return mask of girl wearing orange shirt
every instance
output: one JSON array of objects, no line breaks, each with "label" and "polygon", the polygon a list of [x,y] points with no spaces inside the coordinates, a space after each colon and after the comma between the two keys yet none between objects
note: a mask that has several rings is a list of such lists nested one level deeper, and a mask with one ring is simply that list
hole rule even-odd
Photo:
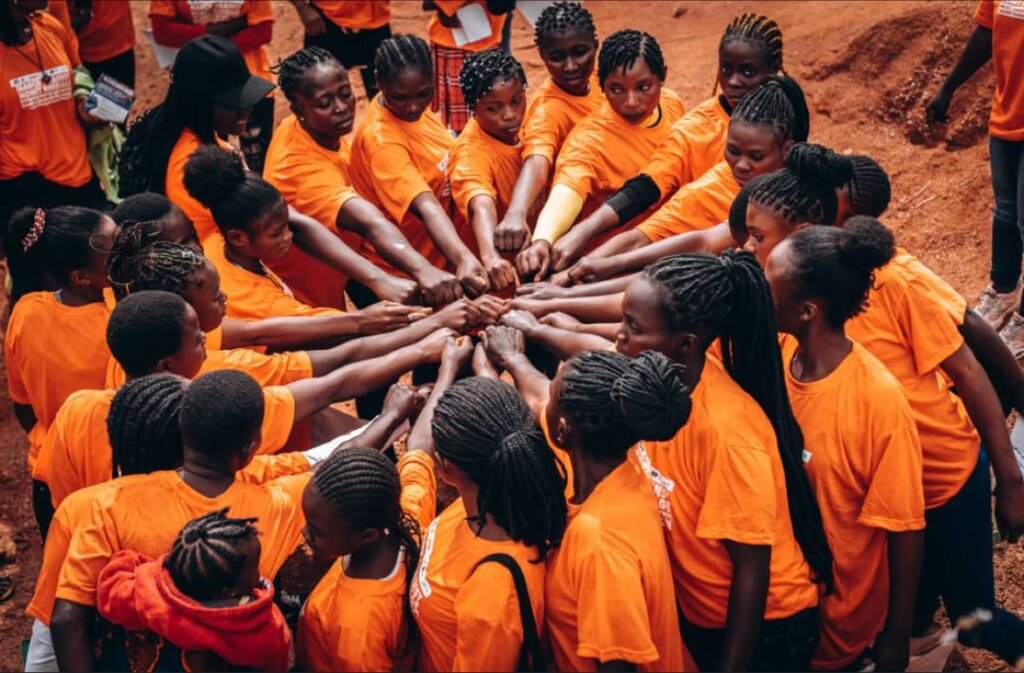
[{"label": "girl wearing orange shirt", "polygon": [[685,111],[683,104],[676,93],[664,87],[667,69],[660,46],[654,36],[634,30],[623,30],[607,38],[601,48],[598,61],[598,79],[606,101],[599,110],[573,129],[560,152],[550,193],[537,221],[532,244],[516,258],[520,277],[547,276],[552,260],[552,246],[571,229],[579,213],[593,211],[623,179],[643,165]]},{"label": "girl wearing orange shirt", "polygon": [[470,222],[479,257],[488,272],[491,290],[501,291],[514,286],[516,278],[513,264],[498,252],[496,225],[507,209],[522,162],[523,147],[519,137],[526,106],[526,77],[521,64],[511,56],[497,49],[492,49],[471,56],[466,60],[460,76],[463,95],[473,114],[453,146],[448,175],[459,216]]},{"label": "girl wearing orange shirt", "polygon": [[878,670],[904,670],[908,664],[915,598],[924,544],[924,496],[921,479],[921,449],[913,416],[900,385],[883,364],[845,334],[844,323],[863,310],[877,269],[887,263],[893,254],[893,234],[869,217],[854,217],[843,228],[813,227],[801,230],[776,247],[766,261],[766,274],[772,287],[780,331],[784,332],[783,355],[789,394],[808,449],[806,465],[833,549],[835,591],[821,599],[822,638],[812,665],[815,670],[863,670],[862,658],[873,641],[871,656]]},{"label": "girl wearing orange shirt", "polygon": [[[398,35],[384,41],[378,49],[374,63],[382,93],[373,100],[356,130],[352,146],[350,169],[353,184],[358,192],[390,217],[413,246],[433,265],[452,268],[465,293],[473,297],[484,293],[489,285],[486,271],[463,240],[470,240],[452,221],[451,192],[446,173],[454,139],[434,113],[426,108],[434,97],[433,70],[429,49],[423,39],[410,35]],[[390,273],[401,273],[364,245],[364,256]],[[348,289],[356,305],[371,303],[369,294],[356,285]]]},{"label": "girl wearing orange shirt", "polygon": [[574,252],[596,235],[630,220],[660,201],[668,198],[679,188],[699,178],[719,162],[724,150],[730,117],[743,97],[767,78],[783,71],[783,43],[781,30],[775,21],[762,15],[744,14],[737,17],[726,27],[719,45],[719,64],[715,87],[723,92],[709,99],[688,113],[673,126],[668,136],[636,176],[628,181],[599,208],[575,227],[572,236],[564,238],[558,247],[569,252],[564,256],[571,260]]},{"label": "girl wearing orange shirt", "polygon": [[567,136],[574,126],[587,115],[598,110],[604,98],[592,74],[598,49],[597,33],[590,12],[579,2],[562,0],[544,8],[534,27],[535,45],[549,75],[529,101],[521,136],[524,147],[522,167],[511,195],[507,211],[497,227],[496,240],[498,250],[503,253],[518,253],[529,239],[531,228],[527,224],[527,218],[541,194],[547,188],[555,160]]},{"label": "girl wearing orange shirt", "polygon": [[[460,497],[429,526],[423,536],[421,558],[410,588],[410,602],[421,640],[419,668],[425,671],[487,671],[544,670],[544,662],[537,660],[538,634],[544,622],[544,561],[549,551],[560,543],[566,524],[565,475],[529,409],[511,386],[495,379],[473,377],[454,384],[443,393],[434,409],[427,408],[416,424],[429,422],[441,478],[458,490]],[[519,605],[533,618],[524,621]]]}]

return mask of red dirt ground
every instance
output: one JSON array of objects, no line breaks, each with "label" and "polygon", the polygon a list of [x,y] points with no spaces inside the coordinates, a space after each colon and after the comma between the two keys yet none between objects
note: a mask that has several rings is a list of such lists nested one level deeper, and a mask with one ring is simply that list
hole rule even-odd
[{"label": "red dirt ground", "polygon": [[[744,11],[768,12],[784,30],[786,71],[804,84],[813,114],[811,139],[842,151],[869,154],[881,162],[892,176],[895,198],[885,221],[897,231],[899,241],[973,301],[987,279],[991,206],[985,126],[993,79],[989,67],[962,89],[952,107],[949,128],[927,129],[920,110],[954,60],[970,30],[974,1],[908,1],[894,2],[588,2],[602,35],[627,26],[648,31],[661,41],[670,67],[669,83],[691,107],[710,95],[714,78],[717,42],[728,19]],[[0,605],[0,670],[21,670],[20,643],[29,634],[30,622],[23,615],[40,563],[40,545],[29,505],[29,483],[24,470],[25,440],[5,397],[0,404],[0,538],[0,564],[18,580],[16,597]],[[1024,614],[1024,547],[999,544],[996,553],[998,598],[1005,607]],[[139,110],[158,102],[167,83],[139,33]],[[274,61],[301,46],[301,28],[289,3],[278,2],[272,52]],[[543,67],[532,46],[532,32],[519,17],[513,31],[513,47],[535,85],[543,80]],[[395,1],[393,31],[424,33],[427,19],[418,0]],[[958,650],[951,658],[946,670],[1007,670],[1000,661],[981,652]],[[146,2],[134,2],[137,28],[147,27]],[[283,97],[278,96],[278,119],[286,113]],[[8,558],[11,545],[16,549],[15,558]]]}]

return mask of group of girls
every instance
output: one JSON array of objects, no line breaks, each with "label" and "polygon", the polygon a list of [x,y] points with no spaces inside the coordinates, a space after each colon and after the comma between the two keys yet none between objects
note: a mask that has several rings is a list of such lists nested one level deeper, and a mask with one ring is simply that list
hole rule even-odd
[{"label": "group of girls", "polygon": [[[590,12],[576,2],[555,2],[540,14],[534,37],[549,78],[533,88],[516,58],[495,48],[467,56],[458,73],[462,96],[473,115],[455,138],[432,110],[437,52],[411,34],[383,38],[374,56],[375,95],[357,123],[349,73],[329,50],[307,45],[274,69],[291,113],[275,130],[260,173],[228,145],[272,89],[231,41],[210,33],[182,45],[165,100],[131,125],[121,164],[124,201],[111,214],[76,206],[19,209],[3,234],[14,286],[5,350],[11,400],[28,438],[34,509],[46,545],[29,613],[34,621],[25,670],[193,670],[227,666],[274,670],[861,670],[898,670],[937,642],[939,599],[953,623],[975,614],[959,640],[1015,662],[1024,654],[1024,622],[995,603],[990,469],[996,480],[995,519],[1010,541],[1024,532],[1024,483],[1004,426],[1006,408],[1024,409],[1024,375],[995,332],[879,223],[891,197],[888,177],[876,161],[813,145],[804,90],[784,72],[782,30],[768,17],[746,13],[729,22],[719,43],[716,92],[689,112],[665,83],[669,67],[654,36],[630,29],[600,39]],[[331,564],[308,595],[292,597],[274,577],[302,543]],[[356,398],[357,417],[338,405]],[[412,371],[414,386],[393,383]]]}]

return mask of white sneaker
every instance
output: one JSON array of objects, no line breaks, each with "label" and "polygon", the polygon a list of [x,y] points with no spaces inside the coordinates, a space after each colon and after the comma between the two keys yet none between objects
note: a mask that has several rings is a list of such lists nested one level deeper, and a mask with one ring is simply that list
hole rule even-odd
[{"label": "white sneaker", "polygon": [[997,331],[1003,328],[1020,302],[1020,286],[1007,293],[998,293],[990,284],[982,293],[977,304],[973,309]]},{"label": "white sneaker", "polygon": [[1017,359],[1024,357],[1024,318],[1018,312],[1013,312],[1011,318],[999,332],[999,336],[1008,347]]}]

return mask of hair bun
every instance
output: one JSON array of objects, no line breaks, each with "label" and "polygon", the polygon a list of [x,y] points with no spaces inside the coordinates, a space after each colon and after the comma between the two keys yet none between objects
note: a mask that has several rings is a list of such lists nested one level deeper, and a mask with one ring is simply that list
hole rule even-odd
[{"label": "hair bun", "polygon": [[892,232],[877,220],[867,216],[855,216],[848,220],[843,228],[839,243],[839,253],[844,262],[854,268],[869,272],[873,271],[887,264],[893,258],[895,241]]},{"label": "hair bun", "polygon": [[808,143],[797,143],[788,152],[785,161],[785,167],[794,173],[800,178],[826,184],[835,189],[850,182],[853,176],[853,162],[847,157],[838,154],[828,148],[818,144]]},{"label": "hair bun", "polygon": [[246,181],[246,169],[242,156],[231,150],[212,145],[204,145],[195,151],[186,162],[184,178],[184,182],[189,194],[199,201],[202,205],[211,210],[226,199]]},{"label": "hair bun", "polygon": [[691,408],[689,390],[682,381],[683,367],[660,353],[652,351],[644,351],[630,363],[623,375],[614,382],[610,391],[611,403],[615,405],[622,420],[630,426],[641,439],[660,441],[671,439],[688,420]]}]

